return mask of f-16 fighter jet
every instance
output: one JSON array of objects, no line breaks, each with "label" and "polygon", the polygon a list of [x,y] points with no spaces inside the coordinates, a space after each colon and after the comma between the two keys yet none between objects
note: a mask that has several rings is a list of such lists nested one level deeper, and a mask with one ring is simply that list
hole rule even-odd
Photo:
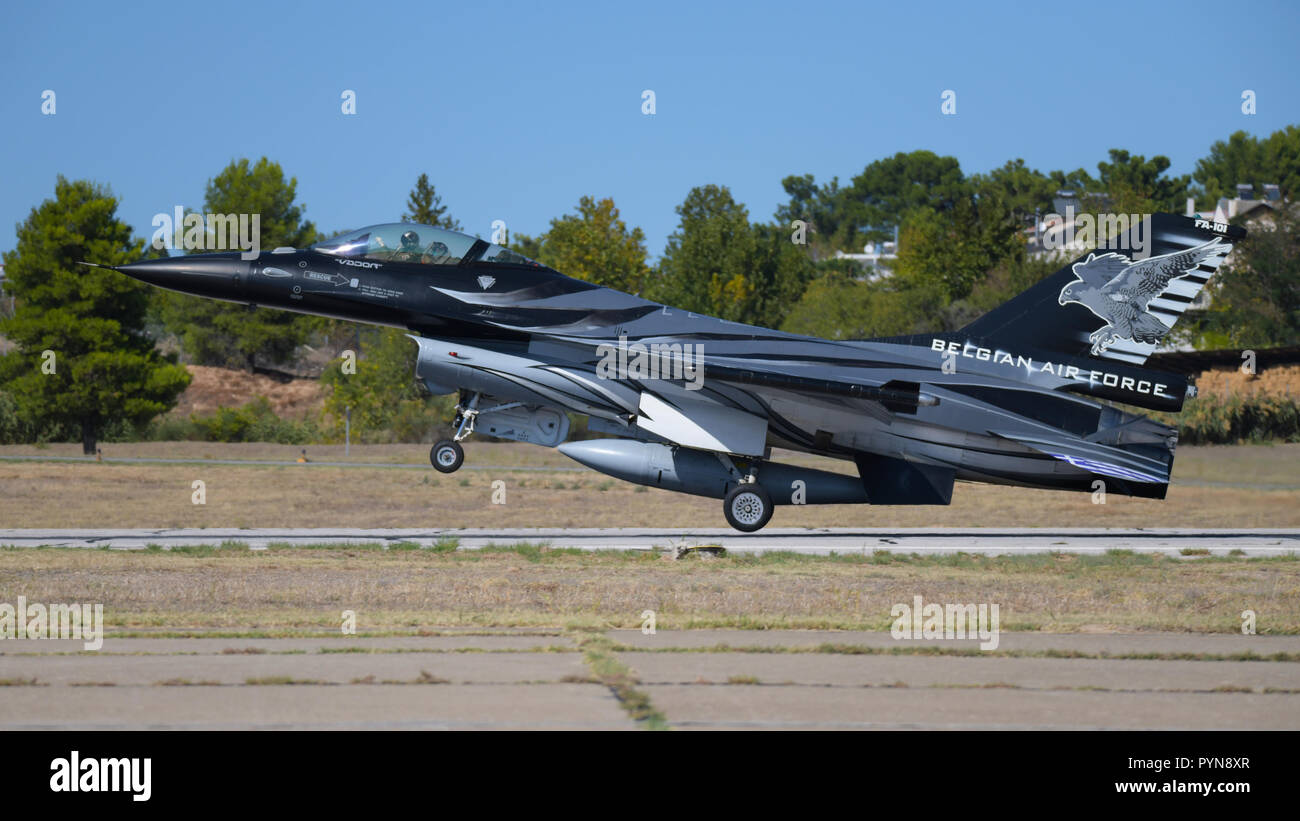
[{"label": "f-16 fighter jet", "polygon": [[[1098,248],[959,331],[857,341],[830,341],[724,321],[573,279],[497,244],[424,224],[372,225],[300,250],[283,247],[247,260],[236,251],[135,262],[116,270],[157,286],[207,297],[407,329],[418,348],[416,378],[434,394],[459,393],[453,437],[432,446],[431,465],[447,474],[462,466],[462,441],[474,432],[551,447],[595,470],[635,483],[721,499],[726,520],[741,532],[761,529],[780,504],[948,505],[956,479],[1075,491],[1097,491],[1158,498],[1166,495],[1178,431],[1122,409],[1115,404],[1177,412],[1194,389],[1183,377],[1146,368],[1143,364],[1244,232],[1238,226],[1157,214],[1117,251]],[[851,461],[857,476],[770,462],[773,446]],[[589,427],[612,437],[567,442],[571,413],[589,417]]]}]

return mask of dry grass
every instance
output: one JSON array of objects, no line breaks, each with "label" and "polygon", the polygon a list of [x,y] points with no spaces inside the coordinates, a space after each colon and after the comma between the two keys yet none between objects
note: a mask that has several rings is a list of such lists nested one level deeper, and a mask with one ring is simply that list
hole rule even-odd
[{"label": "dry grass", "polygon": [[[0,527],[84,528],[94,527],[725,527],[718,501],[639,487],[586,470],[547,472],[468,470],[449,476],[426,470],[200,464],[0,462]],[[1180,450],[1169,498],[1159,501],[1109,495],[1106,505],[1093,505],[1091,495],[961,483],[948,507],[781,506],[772,526],[923,527],[1300,527],[1300,445],[1186,448]],[[191,443],[148,443],[108,447],[109,455],[196,459],[293,459],[299,450],[292,446]],[[470,443],[466,453],[469,464],[566,467],[573,464],[554,450],[517,444]],[[417,444],[353,447],[353,462],[391,462],[423,460],[426,450]],[[342,448],[311,447],[308,456],[321,462],[342,458]],[[199,478],[206,484],[206,505],[191,504],[192,482]],[[506,481],[506,505],[492,505],[492,481]],[[848,471],[852,466],[806,457],[785,459]],[[4,447],[1,455],[42,454],[31,447]],[[76,452],[76,446],[54,446],[43,453]]]},{"label": "dry grass", "polygon": [[654,610],[660,629],[715,627],[755,628],[889,629],[891,606],[920,594],[926,601],[999,603],[1002,629],[1072,632],[1158,630],[1238,632],[1242,610],[1257,611],[1261,633],[1300,633],[1300,561],[1285,559],[1177,559],[1134,554],[916,557],[881,556],[820,558],[776,554],[676,561],[661,554],[534,550],[515,552],[274,548],[255,552],[233,547],[196,555],[169,552],[56,549],[0,549],[0,590],[35,601],[100,601],[111,630],[221,630],[265,635],[279,630],[338,635],[342,610],[355,610],[362,631],[410,633],[454,626],[639,627],[643,610]]},{"label": "dry grass", "polygon": [[1196,382],[1200,395],[1213,397],[1261,395],[1295,398],[1300,399],[1300,365],[1270,367],[1255,374],[1243,373],[1239,367],[1227,367],[1204,371],[1197,377]]},{"label": "dry grass", "polygon": [[[220,443],[189,441],[161,442],[100,443],[105,459],[126,458],[180,459],[200,462],[216,459],[296,462],[304,446],[264,443]],[[361,464],[404,464],[428,468],[429,444],[354,444],[345,458],[345,445],[313,444],[304,447],[313,462],[345,462]],[[471,464],[569,468],[574,468],[576,463],[552,449],[521,444],[470,441],[466,446]],[[45,446],[27,445],[0,445],[0,455],[39,459],[47,457],[83,457],[80,443],[53,443]]]}]

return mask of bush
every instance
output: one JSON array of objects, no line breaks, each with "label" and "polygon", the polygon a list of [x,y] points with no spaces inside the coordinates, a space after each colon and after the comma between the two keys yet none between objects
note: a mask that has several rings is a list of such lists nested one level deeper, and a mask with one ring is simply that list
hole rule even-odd
[{"label": "bush", "polygon": [[42,444],[52,441],[80,441],[80,433],[61,423],[47,419],[34,419],[24,413],[11,393],[0,391],[0,444]]},{"label": "bush", "polygon": [[1229,444],[1272,441],[1300,442],[1300,405],[1293,399],[1265,395],[1244,397],[1235,395],[1228,397],[1202,397],[1189,402],[1179,414],[1155,414],[1160,421],[1180,427],[1180,444]]},{"label": "bush", "polygon": [[431,443],[452,434],[447,421],[453,414],[455,399],[452,395],[437,397],[399,400],[386,428],[366,437],[366,441],[376,440],[378,434],[388,433],[394,443]]},{"label": "bush", "polygon": [[157,441],[264,442],[280,444],[306,444],[321,441],[321,432],[315,422],[283,419],[276,415],[265,397],[258,397],[239,408],[220,408],[213,414],[206,416],[191,415],[188,420],[172,417],[156,420],[150,427],[145,438]]},{"label": "bush", "polygon": [[0,391],[0,444],[16,444],[26,440],[26,432],[20,419],[17,405],[12,396],[6,392]]}]

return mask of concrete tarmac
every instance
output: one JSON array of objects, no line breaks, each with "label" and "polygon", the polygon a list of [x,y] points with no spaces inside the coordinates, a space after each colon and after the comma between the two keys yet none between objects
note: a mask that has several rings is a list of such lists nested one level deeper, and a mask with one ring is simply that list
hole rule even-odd
[{"label": "concrete tarmac", "polygon": [[[1300,636],[1002,633],[994,653],[977,652],[969,641],[899,641],[881,632],[708,630],[660,631],[615,630],[605,633],[608,653],[669,728],[681,729],[1300,729]],[[601,679],[577,644],[581,636],[555,630],[456,630],[433,636],[276,638],[107,638],[97,653],[70,641],[0,640],[0,729],[633,729],[647,724],[633,719],[613,682]]]}]

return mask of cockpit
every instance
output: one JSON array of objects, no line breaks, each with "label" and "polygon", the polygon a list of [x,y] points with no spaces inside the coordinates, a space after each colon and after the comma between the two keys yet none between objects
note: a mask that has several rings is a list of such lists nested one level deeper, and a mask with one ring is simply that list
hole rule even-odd
[{"label": "cockpit", "polygon": [[311,245],[313,250],[337,256],[378,261],[416,263],[431,265],[456,265],[473,262],[524,265],[540,267],[538,263],[502,246],[446,229],[415,223],[392,223],[366,227]]}]

